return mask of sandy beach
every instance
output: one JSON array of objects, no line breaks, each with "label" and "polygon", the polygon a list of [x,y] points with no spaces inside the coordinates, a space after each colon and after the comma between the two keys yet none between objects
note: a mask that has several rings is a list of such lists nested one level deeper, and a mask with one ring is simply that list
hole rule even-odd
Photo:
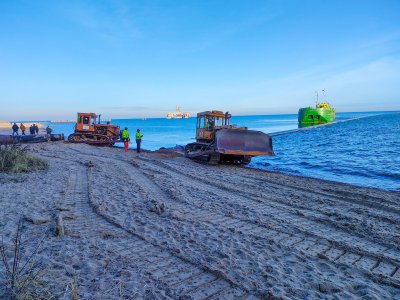
[{"label": "sandy beach", "polygon": [[[19,217],[24,216],[25,251],[29,252],[44,237],[44,243],[37,257],[45,267],[39,278],[61,299],[71,299],[69,284],[75,282],[80,299],[189,299],[297,299],[330,298],[400,299],[400,194],[314,179],[299,177],[229,165],[207,166],[170,153],[126,153],[116,148],[99,148],[83,145],[56,142],[28,145],[33,154],[49,162],[48,170],[25,174],[0,174],[1,193],[0,226],[5,245],[10,248]],[[55,232],[57,216],[63,218],[65,235],[57,238]],[[4,266],[0,264],[0,272],[4,275]]]}]

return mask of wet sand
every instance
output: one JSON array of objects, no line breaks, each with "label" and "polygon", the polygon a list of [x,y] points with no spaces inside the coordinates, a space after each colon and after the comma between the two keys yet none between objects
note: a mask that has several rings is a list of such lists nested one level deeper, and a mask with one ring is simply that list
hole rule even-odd
[{"label": "wet sand", "polygon": [[[40,237],[45,236],[45,243],[37,258],[46,262],[46,268],[41,277],[60,297],[69,295],[67,285],[75,278],[81,299],[121,299],[153,298],[160,299],[177,299],[182,296],[190,296],[194,299],[309,298],[346,298],[391,299],[400,297],[400,193],[356,187],[332,182],[232,166],[206,166],[169,153],[125,153],[120,149],[95,147],[58,142],[53,143],[29,145],[34,154],[47,160],[50,164],[47,171],[18,175],[0,175],[1,191],[0,227],[7,246],[15,230],[19,214],[25,216],[25,236],[30,241],[26,247],[30,249]],[[55,237],[56,218],[62,216],[65,227],[65,237]]]}]

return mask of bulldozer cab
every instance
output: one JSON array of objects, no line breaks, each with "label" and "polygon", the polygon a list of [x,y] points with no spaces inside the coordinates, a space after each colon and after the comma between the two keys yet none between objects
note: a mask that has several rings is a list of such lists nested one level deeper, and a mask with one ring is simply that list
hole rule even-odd
[{"label": "bulldozer cab", "polygon": [[231,115],[227,112],[225,113],[221,111],[207,111],[203,112],[197,114],[196,138],[197,141],[209,141],[214,139],[215,131],[219,129],[226,128],[231,128],[230,121]]},{"label": "bulldozer cab", "polygon": [[77,118],[77,122],[75,125],[75,131],[84,131],[93,132],[95,131],[95,127],[94,124],[96,124],[97,119],[97,115],[93,113],[78,113]]}]

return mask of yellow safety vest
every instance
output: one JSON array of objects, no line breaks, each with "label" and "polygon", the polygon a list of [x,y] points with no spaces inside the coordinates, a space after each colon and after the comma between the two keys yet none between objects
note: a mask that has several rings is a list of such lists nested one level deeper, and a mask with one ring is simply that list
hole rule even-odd
[{"label": "yellow safety vest", "polygon": [[141,139],[141,136],[140,132],[136,132],[136,139]]},{"label": "yellow safety vest", "polygon": [[128,139],[129,138],[129,134],[127,130],[124,129],[122,132],[122,138],[124,139]]}]

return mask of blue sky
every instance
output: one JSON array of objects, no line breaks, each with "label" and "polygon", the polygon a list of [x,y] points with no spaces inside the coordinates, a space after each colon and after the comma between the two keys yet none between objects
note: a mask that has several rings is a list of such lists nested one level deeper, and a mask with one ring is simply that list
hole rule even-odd
[{"label": "blue sky", "polygon": [[19,119],[73,119],[77,111],[92,111],[114,118],[145,117],[160,117],[180,104],[183,110],[191,112],[213,109],[228,110],[234,114],[263,114],[296,113],[299,107],[313,105],[315,91],[325,88],[330,102],[340,111],[400,110],[400,1],[370,1],[366,0],[316,1],[285,0],[273,1],[200,0],[174,1],[40,1],[2,0],[0,6],[0,120]]}]

